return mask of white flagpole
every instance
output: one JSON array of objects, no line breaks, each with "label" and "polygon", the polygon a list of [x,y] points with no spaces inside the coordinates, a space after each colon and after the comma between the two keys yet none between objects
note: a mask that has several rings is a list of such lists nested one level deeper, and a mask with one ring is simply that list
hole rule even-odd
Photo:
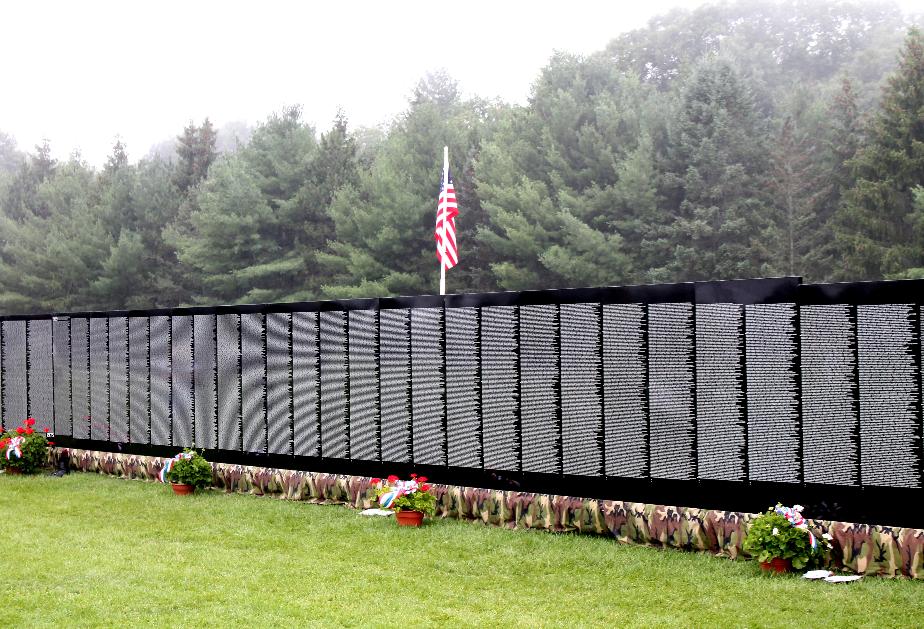
[{"label": "white flagpole", "polygon": [[[443,188],[444,192],[448,189],[448,146],[444,146]],[[446,267],[443,259],[441,257],[440,262],[440,295],[445,295],[446,291],[445,285],[446,283]],[[441,239],[445,239],[445,222],[442,222],[442,228]]]}]

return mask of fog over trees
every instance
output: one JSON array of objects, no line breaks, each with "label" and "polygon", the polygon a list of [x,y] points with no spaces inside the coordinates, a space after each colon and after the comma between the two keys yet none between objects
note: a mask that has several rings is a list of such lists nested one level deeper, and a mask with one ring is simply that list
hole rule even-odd
[{"label": "fog over trees", "polygon": [[402,114],[380,129],[352,129],[348,104],[323,134],[294,106],[270,113],[255,129],[238,122],[218,129],[207,119],[193,121],[173,139],[150,150],[116,143],[105,166],[94,170],[79,157],[55,161],[48,144],[20,148],[9,134],[0,132],[0,312],[9,313],[365,297],[436,292],[438,269],[432,233],[444,145],[448,145],[461,208],[457,223],[461,263],[448,274],[450,292],[531,289],[801,274],[809,281],[924,277],[924,34],[891,3],[808,1],[772,4],[747,1],[669,12],[587,57],[557,52],[537,76],[527,105],[463,97],[452,77],[440,72],[421,79]]}]

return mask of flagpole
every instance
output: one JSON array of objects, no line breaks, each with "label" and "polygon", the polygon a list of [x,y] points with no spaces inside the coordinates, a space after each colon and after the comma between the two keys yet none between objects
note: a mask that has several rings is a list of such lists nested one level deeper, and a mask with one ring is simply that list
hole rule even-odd
[{"label": "flagpole", "polygon": [[[445,285],[446,283],[446,267],[443,259],[441,257],[440,262],[440,295],[445,295],[446,291]],[[443,188],[445,191],[448,187],[448,146],[444,146],[444,156],[443,179]],[[441,237],[445,237],[445,222],[443,224]]]}]

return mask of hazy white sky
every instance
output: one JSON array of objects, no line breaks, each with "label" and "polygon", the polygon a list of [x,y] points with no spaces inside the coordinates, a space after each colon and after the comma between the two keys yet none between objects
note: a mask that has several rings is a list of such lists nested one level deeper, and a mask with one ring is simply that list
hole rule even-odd
[{"label": "hazy white sky", "polygon": [[78,149],[91,164],[101,165],[117,136],[123,137],[133,161],[147,153],[152,144],[177,135],[188,121],[210,117],[217,126],[236,119],[254,123],[287,104],[302,103],[306,119],[322,129],[328,128],[338,105],[344,108],[353,126],[383,123],[404,109],[412,87],[428,70],[447,69],[466,93],[523,102],[538,71],[556,49],[582,53],[598,50],[619,33],[642,26],[651,17],[674,6],[698,6],[701,0],[511,2],[475,0],[450,4],[415,0],[399,2],[344,0],[336,2],[122,0],[113,2],[91,0],[63,2],[15,0],[0,4],[0,130],[12,134],[24,150],[48,137],[58,158]]}]

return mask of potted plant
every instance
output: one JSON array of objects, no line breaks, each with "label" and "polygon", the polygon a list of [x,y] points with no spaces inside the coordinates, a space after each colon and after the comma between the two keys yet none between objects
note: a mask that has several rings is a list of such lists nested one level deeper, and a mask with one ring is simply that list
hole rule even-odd
[{"label": "potted plant", "polygon": [[392,474],[384,481],[375,477],[371,480],[376,487],[376,494],[380,505],[384,508],[394,510],[396,519],[399,526],[421,526],[424,516],[428,515],[432,516],[435,512],[436,498],[430,491],[431,487],[427,482],[427,478],[412,473],[410,480],[404,481]]},{"label": "potted plant", "polygon": [[193,449],[188,448],[166,462],[160,473],[161,482],[171,482],[175,494],[182,495],[191,494],[198,488],[205,488],[211,485],[213,481],[212,467],[204,457]]},{"label": "potted plant", "polygon": [[795,569],[805,568],[809,563],[820,559],[826,549],[830,546],[827,534],[821,540],[810,531],[801,513],[803,508],[800,504],[788,508],[778,504],[751,522],[743,548],[758,560],[763,570],[780,573]]},{"label": "potted plant", "polygon": [[0,427],[0,464],[7,474],[31,474],[43,468],[47,463],[47,447],[52,444],[47,437],[49,430],[46,426],[40,431],[35,430],[36,419],[29,417],[17,428],[4,432]]}]

